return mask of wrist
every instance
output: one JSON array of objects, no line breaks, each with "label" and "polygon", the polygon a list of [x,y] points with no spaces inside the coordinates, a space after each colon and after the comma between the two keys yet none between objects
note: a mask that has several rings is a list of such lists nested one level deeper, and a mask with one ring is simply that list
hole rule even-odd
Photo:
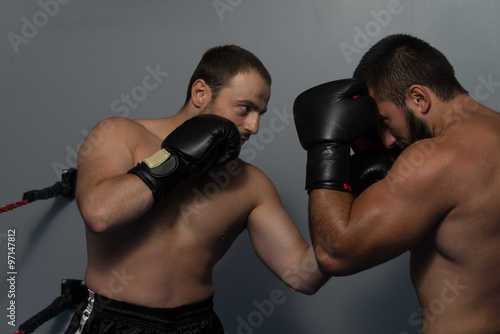
[{"label": "wrist", "polygon": [[137,165],[129,170],[127,174],[135,174],[149,187],[152,192],[155,204],[160,200],[164,198],[177,183],[181,179],[187,176],[187,168],[185,164],[174,152],[167,148],[163,148],[144,160],[139,161]]},{"label": "wrist", "polygon": [[329,143],[325,144],[316,145],[308,149],[307,153],[306,182],[306,188],[309,192],[313,189],[318,189],[322,188],[345,191],[351,191],[348,185],[349,175],[349,164],[350,148],[348,144]]}]

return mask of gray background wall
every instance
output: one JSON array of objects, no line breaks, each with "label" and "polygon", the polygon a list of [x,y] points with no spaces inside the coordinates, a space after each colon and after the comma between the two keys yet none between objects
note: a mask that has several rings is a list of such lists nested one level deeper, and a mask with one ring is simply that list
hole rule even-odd
[{"label": "gray background wall", "polygon": [[[260,57],[274,78],[268,113],[262,118],[260,135],[243,147],[242,157],[260,167],[275,182],[286,208],[307,239],[307,197],[304,191],[305,153],[300,147],[291,117],[294,98],[305,89],[324,82],[350,76],[362,54],[379,39],[393,33],[410,33],[426,40],[444,52],[455,67],[459,79],[476,99],[495,110],[500,104],[500,72],[498,67],[500,2],[494,0],[477,2],[449,0],[445,1],[378,0],[374,1],[278,0],[273,1],[223,0],[155,1],[3,0],[0,13],[1,54],[0,121],[0,206],[20,200],[24,191],[46,187],[60,180],[60,169],[75,166],[76,151],[86,134],[96,122],[107,117],[153,118],[173,115],[182,105],[188,80],[203,52],[214,45],[233,43],[247,48]],[[418,333],[418,306],[408,275],[408,254],[380,266],[349,277],[333,278],[315,296],[305,296],[290,290],[267,270],[254,255],[247,235],[243,234],[216,268],[216,309],[229,333],[380,333],[389,334]],[[49,304],[59,294],[61,278],[82,278],[86,262],[84,228],[74,201],[59,198],[36,202],[0,215],[0,277],[7,277],[7,229],[16,230],[16,327]],[[0,282],[0,333],[13,333],[15,328],[8,325],[8,282],[4,278]],[[69,318],[69,311],[39,329],[36,333],[61,333]],[[162,72],[154,89],[146,90],[142,80],[152,69]],[[261,310],[273,293],[281,293],[280,302]],[[122,93],[130,96],[129,106],[122,99]]]}]

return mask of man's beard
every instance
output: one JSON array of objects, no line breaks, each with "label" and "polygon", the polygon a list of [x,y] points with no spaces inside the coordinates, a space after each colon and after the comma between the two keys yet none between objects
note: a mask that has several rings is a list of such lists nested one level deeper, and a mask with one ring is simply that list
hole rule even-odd
[{"label": "man's beard", "polygon": [[405,107],[404,112],[409,131],[410,138],[409,139],[409,144],[413,144],[417,141],[424,139],[432,138],[433,136],[427,124],[423,121],[415,116],[411,109]]},{"label": "man's beard", "polygon": [[[200,113],[201,114],[215,114],[215,110],[214,105],[215,105],[213,97],[212,99],[205,107]],[[249,138],[251,134],[245,131],[242,135],[240,132],[240,136],[242,136],[248,139]]]},{"label": "man's beard", "polygon": [[214,99],[212,98],[211,100],[204,108],[200,113],[201,114],[214,114],[215,112],[214,104]]}]

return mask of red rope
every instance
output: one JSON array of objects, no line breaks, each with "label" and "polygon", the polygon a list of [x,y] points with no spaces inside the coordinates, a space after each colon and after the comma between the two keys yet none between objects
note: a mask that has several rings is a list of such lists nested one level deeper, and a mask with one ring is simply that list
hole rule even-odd
[{"label": "red rope", "polygon": [[0,209],[0,213],[6,212],[22,206],[28,203],[28,200],[24,199],[24,200],[19,201],[15,203],[9,204],[1,208]]}]

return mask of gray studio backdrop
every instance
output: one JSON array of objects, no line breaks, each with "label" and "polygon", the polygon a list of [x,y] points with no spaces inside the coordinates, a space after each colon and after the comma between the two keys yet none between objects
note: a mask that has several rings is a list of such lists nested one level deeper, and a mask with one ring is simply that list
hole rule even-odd
[{"label": "gray studio backdrop", "polygon": [[[307,240],[307,196],[304,190],[305,154],[298,141],[292,117],[293,100],[300,92],[317,84],[350,76],[363,53],[380,38],[393,33],[410,33],[426,40],[444,52],[455,67],[459,79],[477,100],[494,109],[500,107],[499,30],[500,1],[431,1],[391,0],[362,1],[290,0],[257,1],[251,0],[123,1],[42,0],[36,1],[2,0],[1,11],[0,124],[1,180],[0,207],[19,200],[25,191],[47,187],[60,180],[62,169],[75,166],[77,150],[89,130],[101,119],[114,116],[134,118],[157,118],[173,114],[181,107],[190,75],[205,50],[215,45],[237,44],[250,50],[260,57],[274,78],[268,113],[262,118],[260,133],[243,147],[242,157],[261,168],[276,184],[285,207]],[[359,333],[408,334],[418,333],[420,312],[409,277],[408,253],[378,267],[352,276],[333,278],[314,296],[306,296],[292,291],[271,274],[254,254],[245,232],[215,269],[216,307],[227,333],[287,333],[292,334]],[[0,215],[0,288],[0,333],[13,333],[20,324],[52,302],[60,294],[60,281],[64,278],[83,278],[86,261],[84,227],[74,201],[62,197],[33,203]],[[62,333],[71,315],[69,311],[43,325],[36,333]],[[10,250],[15,260],[15,274],[8,274],[9,235],[16,231]],[[439,307],[428,311],[438,315]]]}]

